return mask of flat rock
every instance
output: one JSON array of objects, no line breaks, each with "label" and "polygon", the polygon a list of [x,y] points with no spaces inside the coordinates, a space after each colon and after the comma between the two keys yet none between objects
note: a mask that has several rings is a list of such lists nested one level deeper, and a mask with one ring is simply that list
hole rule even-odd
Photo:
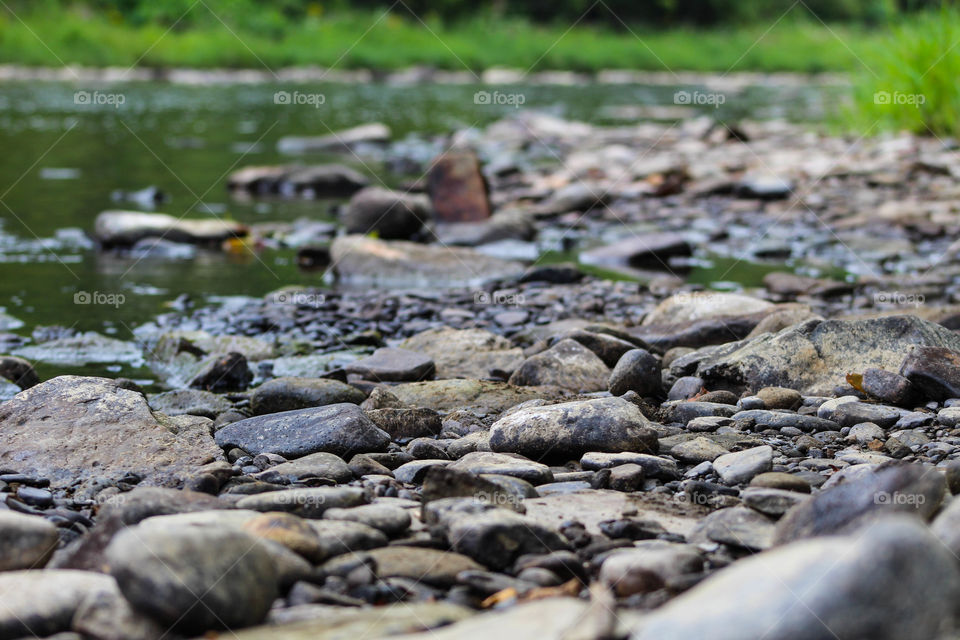
[{"label": "flat rock", "polygon": [[589,349],[573,339],[565,339],[557,343],[545,351],[527,358],[512,375],[509,380],[511,384],[519,386],[554,386],[576,392],[589,392],[606,390],[611,372],[601,359]]},{"label": "flat rock", "polygon": [[[432,585],[449,588],[457,583],[457,574],[463,571],[479,571],[484,568],[468,556],[458,553],[434,549],[403,546],[392,546],[334,559],[332,563],[352,563],[362,558],[373,560],[375,574],[381,579],[400,577],[423,582]],[[329,563],[323,568],[328,571],[332,568]]]},{"label": "flat rock", "polygon": [[956,598],[960,593],[960,583],[952,556],[920,524],[907,519],[886,519],[865,530],[862,535],[824,538],[796,543],[738,561],[643,619],[631,638],[635,640],[659,640],[663,638],[709,638],[717,640],[797,640],[815,638],[873,638],[879,640],[898,640],[902,638],[933,638],[952,628]]},{"label": "flat rock", "polygon": [[329,509],[324,512],[324,519],[357,522],[381,531],[387,536],[394,537],[404,533],[410,528],[412,520],[408,511],[402,508],[385,504],[371,504],[345,508],[339,508]]},{"label": "flat rock", "polygon": [[121,477],[127,473],[139,474],[145,484],[176,484],[196,472],[197,467],[224,456],[203,424],[176,424],[160,419],[152,413],[144,396],[121,387],[114,381],[102,378],[71,376],[61,376],[27,389],[0,407],[0,465],[48,478],[54,486],[65,486],[76,480],[89,480],[96,476]]},{"label": "flat rock", "polygon": [[251,409],[258,415],[343,403],[359,404],[366,398],[365,394],[356,388],[336,380],[322,378],[280,377],[266,382],[255,389],[250,398]]},{"label": "flat rock", "polygon": [[620,597],[626,597],[638,593],[647,593],[663,588],[672,580],[680,579],[689,574],[696,574],[703,570],[704,559],[694,546],[661,541],[643,541],[633,548],[621,551],[615,551],[604,560],[600,569],[599,580],[608,586]]},{"label": "flat rock", "polygon": [[150,408],[170,416],[183,415],[192,415],[215,418],[220,414],[231,409],[233,405],[225,398],[211,392],[194,389],[178,389],[150,396],[149,401]]},{"label": "flat rock", "polygon": [[100,593],[117,593],[116,583],[112,577],[99,573],[71,570],[45,569],[39,570],[9,571],[0,573],[0,596],[4,605],[0,608],[0,637],[7,639],[34,637],[45,637],[70,630],[73,618],[77,610],[86,599]]},{"label": "flat rock", "polygon": [[706,461],[712,462],[719,457],[729,453],[729,450],[716,443],[708,438],[702,437],[698,437],[678,444],[671,449],[671,455],[686,463],[697,464]]},{"label": "flat rock", "polygon": [[439,379],[452,378],[488,378],[493,371],[514,372],[524,360],[522,349],[516,347],[507,339],[482,329],[469,329],[459,330],[445,327],[428,330],[415,335],[401,343],[400,347],[423,354],[434,361],[436,368],[435,378]]},{"label": "flat rock", "polygon": [[897,369],[911,345],[939,346],[960,349],[960,335],[942,326],[911,316],[889,316],[875,319],[855,320],[811,320],[774,334],[766,334],[742,341],[714,347],[708,347],[677,359],[671,365],[671,374],[678,376],[694,374],[704,379],[708,386],[731,387],[741,390],[755,391],[768,386],[781,386],[795,389],[806,395],[832,395],[837,387],[848,387],[845,378],[846,374],[872,368]]},{"label": "flat rock", "polygon": [[668,232],[636,234],[614,243],[585,251],[580,254],[579,261],[585,264],[599,266],[627,266],[639,268],[668,269],[669,258],[680,256],[689,256],[693,253],[690,243],[680,234]]},{"label": "flat rock", "polygon": [[774,521],[751,508],[740,506],[716,510],[699,522],[687,538],[692,543],[716,542],[755,551],[767,549],[773,545],[774,535]]},{"label": "flat rock", "polygon": [[237,503],[237,508],[263,512],[278,511],[289,512],[307,518],[320,518],[328,508],[347,508],[364,504],[367,500],[362,490],[355,487],[315,487],[313,488],[298,488],[260,493],[241,498]]},{"label": "flat rock", "polygon": [[60,338],[18,348],[14,350],[14,354],[33,361],[64,366],[86,366],[90,364],[140,364],[143,360],[143,354],[139,346],[131,342],[108,337],[92,331],[82,333],[69,337]]},{"label": "flat rock", "polygon": [[535,460],[548,459],[579,459],[584,453],[596,451],[614,453],[630,451],[656,454],[658,450],[657,435],[636,405],[620,398],[600,398],[517,410],[494,423],[490,431],[490,446],[493,451],[520,454]]},{"label": "flat rock", "polygon": [[383,144],[390,141],[392,134],[391,130],[385,123],[373,122],[330,133],[326,135],[306,137],[296,136],[288,136],[280,138],[277,143],[277,150],[281,153],[296,154],[301,153],[329,151],[349,151],[358,145],[369,144]]},{"label": "flat rock", "polygon": [[228,239],[245,235],[248,229],[240,223],[215,218],[203,219],[186,219],[160,213],[148,213],[136,211],[112,210],[101,212],[94,221],[94,234],[104,246],[130,246],[144,238],[161,237],[169,241],[202,244],[216,244]]},{"label": "flat rock", "polygon": [[482,452],[478,451],[466,454],[458,460],[450,464],[448,468],[458,471],[465,471],[476,475],[487,474],[505,475],[522,479],[535,484],[541,484],[553,481],[553,475],[549,467],[516,454],[506,453]]},{"label": "flat rock", "polygon": [[362,410],[356,404],[340,403],[325,406],[271,414],[246,419],[227,425],[215,433],[216,443],[225,449],[239,447],[251,454],[275,453],[291,459],[322,451],[345,457],[358,453],[385,450],[390,441],[390,437],[365,416]]},{"label": "flat rock", "polygon": [[370,182],[367,178],[350,167],[338,164],[300,165],[255,166],[244,167],[230,174],[227,181],[227,188],[235,194],[244,193],[256,196],[272,195],[291,196],[328,197],[348,196],[366,186]]},{"label": "flat rock", "polygon": [[740,451],[724,454],[713,460],[713,467],[725,483],[733,485],[749,482],[753,477],[763,472],[770,471],[772,467],[773,449],[768,444]]},{"label": "flat rock", "polygon": [[693,293],[678,293],[660,303],[655,309],[645,316],[642,325],[664,325],[694,322],[708,318],[720,316],[734,316],[771,310],[775,307],[772,303],[756,298],[739,294],[710,292],[695,292]]},{"label": "flat rock", "polygon": [[398,398],[404,405],[430,408],[442,413],[459,409],[487,414],[498,414],[513,406],[530,400],[539,399],[555,400],[561,396],[561,391],[555,387],[519,387],[503,382],[468,379],[455,379],[400,384],[390,388],[390,392]]},{"label": "flat rock", "polygon": [[364,236],[350,235],[337,237],[331,245],[331,255],[335,271],[343,283],[356,286],[398,287],[403,288],[413,287],[431,289],[438,287],[472,287],[499,280],[509,280],[520,276],[525,271],[521,263],[490,257],[469,248],[425,245],[402,241],[384,241]]},{"label": "flat rock", "polygon": [[354,476],[346,462],[338,456],[325,452],[316,452],[291,461],[282,463],[269,468],[257,475],[261,479],[267,481],[275,481],[280,478],[287,482],[299,482],[309,478],[323,478],[339,483],[351,481]]},{"label": "flat rock", "polygon": [[423,354],[408,349],[394,348],[382,348],[376,350],[373,354],[350,364],[345,367],[346,372],[359,375],[366,380],[388,382],[414,382],[432,378],[435,372],[435,364],[431,358]]}]

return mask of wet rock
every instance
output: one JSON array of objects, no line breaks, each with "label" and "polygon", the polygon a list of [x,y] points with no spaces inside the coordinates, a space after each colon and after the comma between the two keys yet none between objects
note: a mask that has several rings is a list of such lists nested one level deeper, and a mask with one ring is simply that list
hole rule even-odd
[{"label": "wet rock", "polygon": [[660,369],[660,364],[657,358],[643,349],[635,349],[624,353],[612,371],[608,384],[611,395],[619,396],[629,391],[633,391],[642,396],[653,396],[662,394],[662,385]]},{"label": "wet rock", "polygon": [[360,404],[365,398],[365,394],[356,388],[336,380],[323,378],[280,377],[264,383],[255,389],[250,398],[250,407],[256,415],[260,415],[344,403]]},{"label": "wet rock", "polygon": [[22,389],[27,389],[39,383],[39,378],[31,363],[24,359],[14,356],[0,356],[0,377],[8,380]]},{"label": "wet rock", "polygon": [[521,386],[532,386],[549,385],[571,390],[585,392],[605,390],[611,373],[609,369],[597,355],[574,340],[567,339],[559,342],[545,351],[526,359],[509,379],[511,384]]},{"label": "wet rock", "polygon": [[477,287],[493,281],[511,280],[524,272],[522,264],[486,256],[472,249],[456,247],[442,247],[398,241],[384,241],[357,235],[336,237],[331,246],[331,255],[335,271],[343,283],[358,286],[367,286],[432,289],[438,287]]},{"label": "wet rock", "polygon": [[213,355],[201,361],[198,366],[199,371],[188,382],[188,387],[212,391],[245,390],[253,378],[245,356],[236,352],[231,352],[223,355]]},{"label": "wet rock", "polygon": [[424,437],[433,437],[440,433],[442,426],[442,422],[438,413],[432,409],[422,408],[385,408],[366,411],[366,415],[379,427],[390,435],[394,440],[403,440]]},{"label": "wet rock", "polygon": [[786,513],[777,525],[776,540],[778,544],[809,537],[849,532],[861,525],[866,518],[888,512],[902,511],[916,514],[927,520],[938,509],[945,495],[946,483],[943,474],[922,465],[889,464],[863,470],[859,476],[836,484],[809,498]]},{"label": "wet rock", "polygon": [[295,154],[302,153],[328,151],[348,151],[360,145],[367,144],[382,144],[390,141],[392,133],[389,127],[383,123],[375,122],[356,126],[348,129],[332,132],[328,135],[309,137],[288,136],[280,139],[277,144],[277,150],[281,153]]},{"label": "wet rock", "polygon": [[300,488],[266,492],[244,497],[237,502],[237,508],[263,512],[278,511],[288,512],[306,518],[320,518],[327,509],[355,507],[367,502],[366,498],[362,490],[357,487],[330,487]]},{"label": "wet rock", "polygon": [[107,337],[95,332],[85,332],[74,336],[59,338],[15,349],[14,354],[38,362],[63,366],[86,366],[90,364],[109,364],[118,363],[137,364],[143,361],[143,354],[140,348],[134,343]]},{"label": "wet rock", "polygon": [[368,419],[357,405],[346,403],[258,416],[230,424],[215,433],[216,444],[225,449],[238,447],[252,454],[275,453],[291,459],[322,451],[345,457],[358,453],[385,450],[391,438]]},{"label": "wet rock", "polygon": [[276,482],[281,479],[285,482],[301,482],[308,479],[315,478],[330,480],[336,483],[348,482],[353,479],[353,474],[345,461],[341,458],[333,454],[325,452],[318,452],[304,456],[292,461],[282,463],[272,467],[258,474],[258,478],[270,482]]},{"label": "wet rock", "polygon": [[111,572],[124,595],[136,609],[143,611],[162,624],[171,626],[185,633],[199,634],[211,629],[251,626],[263,620],[277,594],[277,574],[270,553],[252,537],[233,530],[220,530],[210,527],[180,527],[163,530],[140,527],[120,532],[106,550]]},{"label": "wet rock", "polygon": [[247,233],[247,228],[240,223],[213,218],[207,219],[185,219],[159,213],[148,213],[133,211],[104,211],[99,214],[94,222],[94,233],[100,243],[106,247],[124,247],[131,246],[141,239],[151,237],[160,237],[173,242],[217,245],[228,238],[241,237]]},{"label": "wet rock", "polygon": [[257,166],[245,167],[234,172],[228,177],[227,188],[235,194],[243,193],[256,196],[271,195],[319,197],[331,197],[348,196],[366,186],[369,182],[367,178],[353,169],[338,164],[304,165]]},{"label": "wet rock", "polygon": [[436,366],[435,377],[439,379],[450,378],[489,378],[492,371],[514,372],[524,360],[522,349],[513,347],[510,341],[505,338],[481,329],[469,329],[459,330],[443,327],[421,332],[398,345],[402,348],[423,354],[433,360]]},{"label": "wet rock", "polygon": [[467,150],[452,150],[444,153],[433,161],[427,176],[427,187],[431,202],[439,220],[445,222],[475,222],[488,219],[491,214],[491,207],[488,196],[488,186],[482,173],[476,154]]},{"label": "wet rock", "polygon": [[896,369],[911,345],[960,347],[960,336],[942,326],[911,316],[890,316],[875,319],[808,321],[775,334],[767,334],[736,343],[703,349],[672,362],[671,371],[676,376],[694,374],[705,380],[708,385],[726,386],[740,390],[756,390],[768,386],[782,386],[795,389],[806,395],[832,395],[835,388],[846,386],[845,373],[874,368]]},{"label": "wet rock", "polygon": [[59,542],[57,528],[41,517],[22,514],[10,511],[0,511],[0,571],[7,571],[23,569],[40,569],[47,563]]},{"label": "wet rock", "polygon": [[659,541],[640,542],[635,548],[614,552],[604,560],[600,569],[599,580],[604,583],[620,597],[626,597],[638,593],[648,593],[665,587],[671,582],[702,571],[704,563],[703,557],[696,549],[688,545]]},{"label": "wet rock", "polygon": [[173,425],[152,414],[143,395],[123,388],[114,381],[101,378],[70,376],[61,376],[31,388],[0,406],[0,430],[4,435],[0,448],[0,464],[49,478],[54,486],[63,486],[78,480],[87,481],[101,476],[120,478],[128,473],[138,474],[146,484],[171,484],[180,482],[203,464],[222,457],[207,428],[198,424]]},{"label": "wet rock", "polygon": [[575,459],[588,452],[602,452],[617,453],[627,451],[654,453],[659,449],[656,434],[636,405],[619,398],[601,398],[518,410],[494,423],[490,432],[490,446],[493,451],[518,453],[534,460],[547,458],[564,460]]},{"label": "wet rock", "polygon": [[48,570],[12,571],[0,573],[0,591],[4,606],[0,608],[0,637],[9,639],[33,637],[46,637],[70,630],[73,617],[85,600],[104,592],[116,593],[117,587],[113,578],[99,573],[70,570]]},{"label": "wet rock", "polygon": [[188,389],[181,389],[160,393],[149,397],[149,404],[152,409],[170,416],[183,415],[192,415],[208,417],[212,419],[232,408],[232,404],[223,397],[207,391]]},{"label": "wet rock", "polygon": [[[960,584],[952,558],[921,525],[908,520],[885,519],[857,536],[831,537],[797,543],[739,561],[713,576],[643,620],[632,636],[633,640],[704,637],[728,640],[867,637],[888,640],[910,637],[935,637],[952,626],[955,611],[952,594],[960,594]],[[744,603],[750,603],[748,615],[744,615]],[[802,594],[802,606],[798,606],[797,594]]]},{"label": "wet rock", "polygon": [[420,196],[406,194],[379,187],[368,187],[355,193],[346,206],[341,217],[341,222],[348,233],[367,234],[375,233],[379,237],[386,240],[407,240],[417,233],[431,217],[430,205]]},{"label": "wet rock", "polygon": [[435,372],[435,365],[432,359],[420,353],[406,349],[394,348],[382,348],[376,350],[372,355],[352,363],[345,368],[346,372],[362,376],[365,380],[388,382],[414,382],[432,378]]},{"label": "wet rock", "polygon": [[951,343],[944,345],[917,345],[908,352],[900,368],[900,375],[906,378],[926,397],[936,400],[944,400],[948,398],[960,397],[960,344]]},{"label": "wet rock", "polygon": [[536,520],[504,509],[493,509],[482,513],[460,517],[448,523],[449,529],[447,534],[453,549],[493,569],[502,570],[512,566],[515,560],[524,554],[535,554],[570,549],[567,541],[558,533],[546,527]]},{"label": "wet rock", "polygon": [[766,445],[732,453],[727,453],[713,460],[714,468],[724,482],[728,484],[736,484],[747,483],[757,474],[771,470],[773,455],[772,447]]}]

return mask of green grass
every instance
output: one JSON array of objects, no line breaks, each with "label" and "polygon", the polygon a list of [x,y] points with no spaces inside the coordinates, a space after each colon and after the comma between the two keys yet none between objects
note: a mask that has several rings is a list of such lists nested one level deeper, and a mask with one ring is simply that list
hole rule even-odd
[{"label": "green grass", "polygon": [[[454,70],[479,70],[498,66],[537,70],[564,69],[591,71],[607,69],[718,71],[843,71],[855,68],[857,55],[882,38],[875,30],[846,25],[827,28],[817,22],[783,21],[768,32],[769,24],[701,31],[684,28],[619,30],[579,26],[567,31],[568,25],[539,26],[517,19],[477,18],[449,25],[431,19],[426,26],[408,15],[349,12],[291,22],[269,35],[223,24],[213,18],[169,31],[155,24],[136,26],[90,13],[56,8],[19,17],[0,11],[0,62],[53,67],[65,63],[95,66],[118,65],[258,68],[312,65],[391,70],[419,64]],[[193,11],[208,11],[200,4]]]},{"label": "green grass", "polygon": [[877,128],[913,131],[917,133],[944,136],[960,136],[960,14],[955,10],[944,10],[939,13],[924,15],[910,20],[898,27],[884,44],[868,51],[868,62],[860,74],[855,89],[854,123],[861,129]]}]

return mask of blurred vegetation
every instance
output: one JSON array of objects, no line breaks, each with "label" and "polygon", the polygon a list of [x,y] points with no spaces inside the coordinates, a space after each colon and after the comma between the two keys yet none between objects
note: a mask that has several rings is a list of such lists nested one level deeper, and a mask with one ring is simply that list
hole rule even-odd
[{"label": "blurred vegetation", "polygon": [[855,107],[854,116],[861,128],[879,128],[906,130],[940,136],[960,136],[960,12],[954,8],[944,8],[938,12],[912,17],[894,28],[890,37],[880,45],[867,49],[868,60],[859,74],[855,89]]}]

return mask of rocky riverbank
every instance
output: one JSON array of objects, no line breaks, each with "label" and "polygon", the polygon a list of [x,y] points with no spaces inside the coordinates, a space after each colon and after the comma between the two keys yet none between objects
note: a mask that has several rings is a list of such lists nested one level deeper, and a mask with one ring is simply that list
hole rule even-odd
[{"label": "rocky riverbank", "polygon": [[[658,638],[951,638],[958,631],[960,470],[960,335],[956,333],[955,153],[940,142],[903,137],[855,141],[817,136],[777,123],[720,128],[701,121],[606,130],[525,113],[478,132],[458,132],[452,152],[426,164],[426,178],[391,192],[349,168],[255,167],[232,176],[230,189],[240,198],[309,197],[334,189],[344,201],[338,224],[292,227],[181,220],[125,211],[100,214],[95,231],[104,252],[149,247],[161,258],[173,246],[215,252],[286,242],[340,286],[333,289],[281,288],[262,299],[234,298],[196,307],[191,300],[137,328],[132,341],[45,327],[28,339],[5,334],[0,411],[0,560],[0,636],[154,640],[228,633],[239,638],[447,637]],[[684,268],[708,255],[794,260],[749,289],[723,293],[684,281]],[[143,388],[134,380],[68,375],[41,381],[29,361],[64,362],[79,352],[104,363],[143,362],[166,389]],[[351,138],[285,142],[399,159],[403,146],[369,126]],[[646,279],[613,282],[589,274],[596,265]],[[580,263],[539,260],[550,246]]]}]

